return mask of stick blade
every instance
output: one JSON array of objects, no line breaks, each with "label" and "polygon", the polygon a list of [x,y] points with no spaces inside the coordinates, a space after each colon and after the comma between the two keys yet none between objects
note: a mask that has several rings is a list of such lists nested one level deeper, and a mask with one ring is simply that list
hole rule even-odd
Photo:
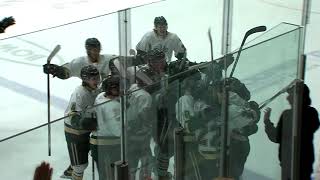
[{"label": "stick blade", "polygon": [[246,36],[248,36],[255,33],[260,32],[266,31],[267,27],[266,29],[266,26],[259,26],[255,27],[251,29],[246,32]]},{"label": "stick blade", "polygon": [[52,52],[50,54],[47,59],[47,62],[50,63],[50,62],[55,55],[60,51],[61,47],[60,45],[56,45]]},{"label": "stick blade", "polygon": [[212,41],[211,28],[209,26],[208,31],[208,36],[210,41]]}]

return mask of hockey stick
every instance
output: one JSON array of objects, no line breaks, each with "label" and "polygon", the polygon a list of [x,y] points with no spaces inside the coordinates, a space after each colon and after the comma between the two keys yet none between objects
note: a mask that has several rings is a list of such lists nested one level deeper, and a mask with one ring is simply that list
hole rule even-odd
[{"label": "hockey stick", "polygon": [[208,31],[208,36],[210,44],[210,48],[211,58],[211,67],[212,69],[211,68],[212,74],[213,77],[214,75],[214,65],[213,50],[213,42],[211,33],[211,29],[209,26]]},{"label": "hockey stick", "polygon": [[196,177],[196,180],[202,180],[202,179],[199,169],[199,165],[195,156],[193,152],[189,152],[189,154],[193,168],[194,168],[194,172]]},{"label": "hockey stick", "polygon": [[275,95],[261,103],[261,106],[260,104],[259,109],[262,109],[263,108],[270,103],[280,95],[286,92],[287,92],[287,90],[293,87],[296,83],[303,82],[303,80],[299,79],[294,79],[291,83],[276,93]]},{"label": "hockey stick", "polygon": [[92,159],[92,180],[95,180],[95,166],[94,163],[95,165],[94,160],[92,157],[91,161]]},{"label": "hockey stick", "polygon": [[47,59],[47,63],[51,63],[50,62],[55,55],[60,51],[61,47],[60,45],[56,45],[52,52],[50,54]]},{"label": "hockey stick", "polygon": [[[51,134],[50,117],[50,75],[48,72],[47,77],[47,106],[48,114],[47,112],[48,118],[47,116],[48,124],[48,156],[51,156]],[[49,67],[50,62],[52,59],[58,52],[61,48],[61,46],[60,45],[56,45],[56,46],[50,54],[47,59],[47,64]]]},{"label": "hockey stick", "polygon": [[232,77],[234,72],[240,56],[241,52],[246,40],[250,35],[255,33],[260,32],[266,31],[266,26],[259,26],[255,27],[247,31],[243,39],[237,55],[236,59],[231,72],[229,77]]},{"label": "hockey stick", "polygon": [[212,64],[214,59],[213,58],[213,44],[211,32],[211,28],[208,28],[208,34],[210,45],[211,58]]}]

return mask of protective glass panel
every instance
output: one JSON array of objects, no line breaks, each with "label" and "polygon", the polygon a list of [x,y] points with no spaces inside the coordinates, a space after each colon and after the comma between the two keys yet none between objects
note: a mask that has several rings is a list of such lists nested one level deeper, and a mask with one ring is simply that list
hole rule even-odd
[{"label": "protective glass panel", "polygon": [[[0,143],[1,148],[1,153],[6,154],[3,156],[1,156],[1,161],[4,164],[1,166],[2,178],[7,179],[31,179],[33,178],[36,167],[40,165],[44,161],[48,162],[53,169],[52,179],[59,179],[64,172],[70,164],[67,145],[64,130],[64,119],[60,119],[60,121],[51,124],[51,156],[48,156],[48,128],[46,123],[41,127],[24,134]],[[92,161],[91,156],[87,155],[89,165],[86,169],[84,174],[84,178],[88,179],[92,179]],[[13,168],[14,166],[17,172],[13,173]]]},{"label": "protective glass panel", "polygon": [[[115,98],[111,99],[102,92],[98,95],[94,104],[87,108],[81,110],[77,109],[73,111],[71,106],[66,109],[66,116],[55,120],[50,125],[51,138],[50,141],[50,152],[51,156],[48,156],[48,124],[44,124],[34,128],[29,131],[14,138],[1,142],[1,152],[8,155],[1,158],[2,162],[7,165],[2,167],[4,178],[20,179],[26,177],[30,179],[32,178],[36,167],[43,161],[48,162],[53,169],[52,179],[57,179],[61,177],[70,178],[75,174],[78,176],[82,175],[84,179],[92,179],[101,177],[104,179],[111,179],[114,175],[113,164],[117,161],[121,160],[121,142],[120,138],[121,134],[120,109],[120,105],[119,98]],[[20,164],[24,161],[23,166],[18,166],[18,173],[12,173],[12,166],[9,164]],[[14,151],[8,149],[8,147],[15,147]],[[85,94],[83,97],[89,94]]]},{"label": "protective glass panel", "polygon": [[175,160],[176,158],[175,165],[176,175],[178,178],[191,179],[197,179],[201,178],[206,179],[212,179],[219,176],[218,160],[220,155],[219,153],[220,129],[221,123],[218,117],[221,111],[219,104],[219,100],[216,95],[216,90],[214,85],[218,80],[212,76],[214,71],[211,69],[215,69],[222,74],[222,69],[218,67],[218,63],[203,63],[200,67],[190,70],[184,72],[184,76],[181,80],[181,94],[176,104],[176,118],[178,119],[181,129],[176,129],[175,136]]},{"label": "protective glass panel", "polygon": [[[114,113],[122,115],[126,114],[124,125],[126,138],[125,149],[129,165],[129,170],[132,176],[149,176],[151,169],[156,169],[150,174],[156,175],[167,176],[169,172],[174,175],[174,163],[178,168],[183,168],[183,177],[194,179],[200,176],[204,179],[217,177],[220,157],[218,157],[221,134],[220,129],[222,120],[219,116],[219,97],[217,93],[220,84],[214,80],[222,76],[222,65],[216,62],[200,64],[196,71],[187,71],[187,64],[180,69],[181,60],[176,62],[177,54],[173,54],[166,75],[157,76],[150,84],[145,84],[144,97],[150,96],[152,100],[152,105],[150,110],[141,111],[147,101],[134,102],[134,97],[140,95],[144,88],[131,89],[123,100],[118,100],[95,107],[93,111],[102,111],[112,107],[116,108]],[[7,137],[46,122],[47,111],[46,106],[47,81],[42,67],[53,48],[59,43],[62,48],[51,62],[60,65],[69,62],[76,57],[85,56],[84,41],[90,37],[96,37],[100,40],[102,48],[101,53],[110,55],[119,54],[118,49],[119,45],[117,23],[118,18],[116,14],[106,15],[47,30],[7,39],[0,41],[0,50],[3,54],[0,78],[0,82],[3,98],[6,103],[6,119],[11,127],[1,130],[1,137]],[[299,29],[294,25],[282,24],[246,45],[241,54],[234,76],[247,86],[251,94],[251,99],[257,102],[259,106],[296,78],[296,71],[298,52]],[[178,34],[187,50],[187,57],[191,66],[195,62],[208,62],[213,57],[208,40],[207,32],[209,27],[220,27],[221,23],[222,1],[217,2],[209,1],[166,1],[138,8],[132,9],[132,40],[134,49],[146,31],[152,31],[154,17],[163,16],[167,19],[170,31]],[[280,169],[277,158],[277,145],[270,142],[263,131],[259,131],[249,137],[251,149],[249,154],[236,157],[246,157],[236,162],[246,162],[240,165],[231,163],[230,172],[234,167],[236,172],[241,172],[244,179],[279,179]],[[32,174],[34,166],[42,160],[46,160],[47,136],[47,129],[43,127],[26,134],[0,143],[4,148],[25,142],[25,139],[31,139],[42,136],[37,149],[45,150],[35,155],[33,147],[23,152],[9,151],[2,154],[21,154],[29,160],[23,159],[24,162],[32,162],[38,157],[42,157],[33,163],[31,169],[23,170],[24,173],[8,173],[7,179],[20,179],[25,178],[26,174]],[[81,84],[80,78],[71,78],[65,81],[50,76],[51,103],[50,110],[52,120],[62,116],[68,104],[70,96],[76,86]],[[60,121],[52,124],[52,155],[52,159],[48,159],[57,170],[52,179],[59,177],[69,163],[65,138],[62,131],[64,124]],[[120,158],[119,141],[119,132],[116,137],[102,134],[102,140],[93,138],[97,146],[93,155],[98,162],[110,162]],[[174,128],[183,127],[182,150],[182,157],[185,163],[173,162],[175,154],[174,148]],[[285,95],[283,94],[267,105],[273,108],[271,119],[277,119],[281,113],[288,105],[285,101]],[[221,35],[221,28],[212,28],[213,42],[219,42]],[[231,153],[237,154],[242,147],[248,154],[248,143],[231,148]],[[85,180],[93,177],[90,162],[84,173]],[[109,133],[121,129],[118,121],[110,126]],[[213,55],[219,54],[220,48],[220,43],[214,43]],[[194,113],[185,110],[193,97],[193,103]],[[259,130],[265,128],[261,120],[257,124]],[[11,164],[13,160],[4,158],[4,164]],[[140,74],[145,83],[149,83],[147,70],[147,78]],[[129,72],[143,71],[143,66],[136,69]],[[117,146],[111,150],[107,146],[111,144]],[[16,106],[24,110],[16,113]],[[267,158],[264,154],[271,154],[274,158]],[[37,109],[38,118],[34,116],[34,109]],[[120,111],[124,106],[128,108],[126,112]],[[106,119],[98,117],[98,123]],[[103,166],[108,168],[103,172],[108,172],[109,165]],[[3,172],[11,172],[11,169],[5,170],[6,166]],[[109,72],[103,72],[104,78]],[[16,124],[23,128],[16,129]],[[183,71],[188,73],[176,74]],[[176,11],[181,8],[185,11]],[[244,165],[244,171],[240,170]],[[234,58],[238,55],[236,51]],[[186,27],[181,31],[181,27]]]},{"label": "protective glass panel", "polygon": [[[276,28],[272,28],[266,35],[274,34],[274,37],[244,49],[239,56],[239,52],[232,55],[235,57],[240,56],[234,59],[239,59],[232,78],[228,78],[229,92],[228,107],[229,111],[228,118],[228,134],[230,138],[228,141],[230,148],[228,159],[229,164],[228,169],[229,175],[235,178],[243,177],[245,179],[281,179],[278,155],[278,144],[270,141],[265,131],[265,125],[263,119],[265,107],[272,107],[271,121],[276,125],[279,118],[282,112],[290,107],[286,97],[286,89],[297,77],[298,57],[300,28],[296,26],[292,25],[292,30],[282,34],[282,29],[287,28],[288,24],[281,24]],[[287,142],[291,144],[290,138]],[[290,158],[291,153],[287,152]],[[277,30],[280,30],[277,36]],[[261,39],[263,39],[264,33]]]},{"label": "protective glass panel", "polygon": [[[95,130],[91,132],[90,139],[90,153],[94,162],[99,179],[114,179],[115,175],[114,164],[121,160],[122,153],[121,140],[122,132],[121,104],[119,87],[119,79],[115,79],[107,78],[103,83],[104,92],[102,92],[96,97],[95,104],[95,108],[91,109],[94,111],[96,118],[96,126]],[[90,126],[90,122],[87,126]],[[116,84],[118,83],[116,88]]]},{"label": "protective glass panel", "polygon": [[[117,14],[111,14],[74,22],[61,26],[6,39],[0,41],[0,50],[2,55],[0,59],[2,73],[0,73],[1,81],[2,99],[6,101],[3,113],[5,121],[9,121],[6,126],[1,126],[1,139],[19,133],[48,122],[47,116],[50,111],[51,122],[64,115],[66,110],[75,107],[68,103],[72,100],[87,103],[84,107],[80,108],[76,107],[74,111],[81,111],[94,104],[98,91],[93,92],[83,89],[79,89],[82,83],[80,79],[82,68],[90,64],[96,67],[100,71],[101,78],[94,76],[96,71],[95,68],[88,69],[82,73],[83,78],[88,78],[85,86],[96,87],[110,73],[109,62],[118,52],[119,43],[118,42]],[[64,126],[62,120],[51,125],[51,156],[47,158],[48,152],[48,130],[45,126],[9,140],[1,142],[2,150],[5,150],[9,142],[10,146],[22,144],[26,147],[21,153],[19,149],[14,149],[4,154],[12,153],[12,156],[2,156],[1,160],[9,166],[13,161],[19,167],[14,174],[11,169],[5,170],[8,166],[2,168],[3,172],[9,172],[5,179],[25,179],[25,176],[32,177],[35,166],[43,160],[47,160],[52,165],[54,169],[53,179],[58,179],[63,173],[70,163],[65,136],[63,132]],[[50,54],[58,44],[62,48],[53,57],[50,62],[57,65],[67,67],[68,71],[63,71],[55,66],[49,70],[50,76],[44,73],[44,67]],[[91,56],[97,56],[97,52],[101,54],[97,62],[88,62],[87,53],[85,44],[89,46],[88,50]],[[84,179],[89,179],[92,177],[91,168],[92,161],[89,161],[90,166],[85,169]],[[95,158],[101,159],[97,154],[102,154],[101,158],[105,153],[97,147],[95,153]],[[7,162],[6,157],[13,157],[22,154],[24,159],[20,159],[14,158]],[[50,89],[50,110],[48,110],[48,106],[47,95]],[[90,132],[86,141],[87,147],[82,147],[79,149],[90,148],[89,139]],[[117,149],[116,159],[120,160],[121,151]],[[120,134],[118,134],[117,140],[117,145],[120,146]],[[71,97],[71,94],[77,91],[80,93],[76,96]],[[120,104],[115,113],[120,114]],[[70,74],[70,78],[63,80],[66,76]],[[87,151],[85,156],[91,158]],[[15,110],[19,106],[19,113]],[[49,89],[46,85],[50,83]],[[87,38],[91,38],[86,43]],[[51,74],[55,75],[54,79]],[[96,167],[96,175],[98,175]]]},{"label": "protective glass panel", "polygon": [[294,31],[298,28],[296,25],[283,22],[273,27],[266,27],[266,29],[267,31],[263,33],[263,35],[260,34],[262,33],[257,33],[257,36],[253,35],[254,39],[250,40],[251,38],[250,39],[249,37],[244,46],[244,48],[255,45],[256,44],[261,43],[268,40],[276,38],[279,36],[282,36],[282,34]]},{"label": "protective glass panel", "polygon": [[[303,6],[303,0],[297,0],[289,2],[284,2],[268,0],[259,1],[251,2],[247,1],[243,2],[239,1],[233,1],[232,26],[232,43],[231,41],[232,49],[238,48],[244,35],[246,31],[254,27],[259,26],[265,26],[270,29],[276,26],[281,23],[285,22],[291,24],[295,24],[299,25],[301,23],[302,13],[296,9],[302,10]],[[251,39],[258,35],[254,35],[248,39]],[[316,7],[314,4],[311,6]]]},{"label": "protective glass panel", "polygon": [[[76,86],[81,84],[80,75],[80,68],[88,64],[87,56],[85,46],[86,39],[95,37],[100,41],[101,47],[100,53],[110,55],[107,59],[118,53],[118,43],[117,14],[108,15],[68,24],[54,28],[28,34],[7,39],[0,41],[1,62],[1,71],[0,75],[1,79],[0,85],[3,90],[1,98],[7,101],[4,114],[7,114],[5,119],[9,122],[8,125],[19,124],[19,128],[9,128],[8,132],[2,129],[0,138],[3,138],[47,122],[46,116],[48,112],[47,107],[47,96],[48,90],[47,86],[48,80],[50,83],[50,99],[51,119],[55,119],[61,116],[67,105],[70,95]],[[60,80],[58,73],[53,79],[51,74],[49,80],[44,71],[43,65],[47,63],[49,55],[57,45],[61,45],[61,50],[52,58],[50,62],[59,66],[70,62],[79,57],[83,57],[68,66],[71,71],[68,71],[72,77],[66,80]],[[109,65],[107,61],[102,61],[97,63],[98,69],[108,69]],[[109,70],[100,71],[104,77],[109,73]],[[19,113],[12,112],[19,106]],[[14,116],[9,114],[16,114]]]},{"label": "protective glass panel", "polygon": [[[132,84],[129,90],[129,93],[127,101],[127,135],[127,152],[130,172],[131,176],[135,176],[140,179],[144,177],[151,177],[159,174],[154,174],[160,172],[164,175],[168,172],[161,169],[168,168],[169,162],[173,155],[174,144],[173,141],[173,130],[178,124],[175,118],[175,103],[177,99],[179,91],[179,84],[177,80],[168,78],[168,76],[149,71],[149,77],[153,78],[154,82],[148,85],[138,80],[138,84]],[[145,66],[137,72],[141,73],[142,69],[148,68],[146,64]],[[172,174],[172,167],[170,167],[171,172]]]},{"label": "protective glass panel", "polygon": [[[134,158],[142,152],[144,152],[146,157],[150,157],[150,147],[153,156],[150,162],[152,169],[151,176],[168,176],[177,175],[174,169],[182,162],[174,162],[177,155],[174,152],[174,129],[180,127],[185,127],[183,117],[187,112],[182,112],[179,106],[178,99],[190,96],[185,88],[193,88],[194,84],[201,78],[201,74],[196,70],[190,74],[187,72],[188,66],[195,65],[200,62],[208,62],[215,56],[220,53],[220,46],[221,28],[214,27],[220,27],[222,14],[222,1],[203,1],[199,3],[195,1],[180,1],[165,1],[150,5],[131,9],[131,16],[132,48],[135,49],[138,58],[155,49],[164,52],[167,64],[166,75],[168,79],[167,81],[153,75],[153,71],[159,67],[152,67],[152,60],[143,62],[148,67],[140,66],[136,66],[136,73],[137,79],[141,79],[148,83],[154,83],[159,85],[149,85],[149,93],[152,98],[153,109],[151,115],[150,121],[154,122],[151,128],[152,134],[150,146],[144,145],[148,151],[136,151],[136,154],[128,154],[129,168],[136,168],[136,162],[134,162],[134,167],[130,167],[130,158]],[[169,37],[163,44],[155,42],[157,38],[154,33],[154,20],[157,23],[167,23],[167,29],[170,32]],[[140,172],[136,172],[136,177],[140,176],[142,171],[146,172],[149,168],[140,163]],[[194,145],[188,146],[183,156],[191,157],[187,154],[195,149]],[[211,49],[208,33],[210,27],[213,39],[213,49]],[[127,139],[128,151],[135,146],[130,140],[130,134]],[[188,171],[193,169],[192,163],[189,158],[184,161],[188,164]],[[147,144],[149,141],[148,132],[145,136]],[[161,32],[166,27],[158,27]],[[194,9],[201,9],[201,11],[194,11]],[[133,96],[135,94],[130,94],[129,98]],[[144,71],[144,76],[140,71]],[[141,149],[143,146],[135,148]],[[138,110],[133,113],[139,113]],[[185,49],[187,53],[184,55]],[[137,125],[141,128],[144,127]]]},{"label": "protective glass panel", "polygon": [[[213,53],[214,57],[220,57],[222,30],[221,26],[222,22],[222,16],[223,2],[221,1],[202,0],[200,4],[198,1],[190,1],[176,0],[174,1],[164,1],[137,8],[131,8],[132,32],[132,46],[135,50],[137,45],[141,40],[143,36],[154,29],[154,21],[156,17],[162,16],[166,19],[168,26],[168,31],[177,35],[181,40],[187,50],[187,58],[193,62],[199,62],[208,61],[211,59],[210,46],[208,35],[209,27],[211,30],[213,45]],[[177,60],[174,53],[171,58],[171,61]],[[140,49],[144,46],[138,46]]]}]

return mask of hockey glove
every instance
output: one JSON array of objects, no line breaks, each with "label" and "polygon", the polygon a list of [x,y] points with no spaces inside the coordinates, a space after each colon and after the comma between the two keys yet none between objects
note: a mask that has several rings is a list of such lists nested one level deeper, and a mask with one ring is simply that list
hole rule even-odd
[{"label": "hockey glove", "polygon": [[85,112],[81,112],[73,111],[70,113],[71,117],[71,126],[77,129],[90,130],[96,130],[97,124],[97,120],[95,115],[93,115],[90,117],[86,117]]},{"label": "hockey glove", "polygon": [[186,53],[183,52],[179,53],[175,56],[178,60],[182,60],[185,56],[185,54]]},{"label": "hockey glove", "polygon": [[260,119],[261,115],[261,111],[260,111],[258,103],[254,101],[249,101],[248,103],[250,108],[256,112],[257,117],[256,121],[258,122]]},{"label": "hockey glove", "polygon": [[85,117],[87,118],[82,118],[80,121],[80,125],[82,129],[89,130],[96,130],[97,124],[97,118],[95,117],[90,117],[92,118]]},{"label": "hockey glove", "polygon": [[61,79],[66,79],[70,76],[69,75],[65,69],[64,67],[56,65],[57,64],[44,64],[43,66],[43,70],[45,74],[51,74],[55,77],[56,76]]},{"label": "hockey glove", "polygon": [[81,119],[82,118],[80,114],[81,113],[74,112],[72,112],[71,121],[71,125],[72,127],[77,129],[81,129],[81,123],[80,125]]},{"label": "hockey glove", "polygon": [[136,65],[147,64],[147,62],[146,58],[147,52],[141,50],[137,50],[137,54],[135,60],[133,64]]}]

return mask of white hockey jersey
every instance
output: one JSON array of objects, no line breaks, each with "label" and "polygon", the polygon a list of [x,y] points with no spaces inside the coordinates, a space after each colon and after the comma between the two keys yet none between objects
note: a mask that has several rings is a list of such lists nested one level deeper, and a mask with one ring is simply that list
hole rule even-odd
[{"label": "white hockey jersey", "polygon": [[146,118],[147,114],[148,112],[149,114],[152,106],[152,98],[150,94],[143,89],[141,89],[136,85],[138,84],[132,84],[128,92],[129,92],[128,99],[129,107],[127,110],[128,121],[129,120],[135,120],[140,118]]},{"label": "white hockey jersey", "polygon": [[[98,91],[91,91],[84,87],[85,86],[79,85],[81,86],[76,87],[70,98],[69,103],[66,110],[65,111],[65,115],[69,115],[72,111],[77,111],[79,112],[84,110],[88,108],[89,107],[94,105],[94,102],[98,94]],[[93,112],[93,110],[88,110],[84,115],[87,117],[91,117]],[[70,118],[66,118],[65,121],[66,124],[71,125],[71,120]]]},{"label": "white hockey jersey", "polygon": [[80,75],[81,69],[86,66],[89,65],[93,65],[97,68],[100,73],[102,79],[104,79],[110,73],[109,64],[110,59],[116,58],[118,56],[114,55],[104,54],[106,55],[100,55],[99,62],[95,63],[92,63],[88,58],[88,56],[84,56],[74,59],[70,62],[63,65],[62,66],[68,69],[70,74],[70,77],[76,77],[81,78]]},{"label": "white hockey jersey", "polygon": [[160,37],[153,31],[152,31],[145,34],[137,45],[135,49],[140,50],[147,52],[153,49],[157,49],[162,50],[165,54],[167,63],[171,62],[171,61],[173,50],[176,56],[179,53],[184,53],[186,50],[182,42],[178,36],[176,34],[169,32],[165,38]]},{"label": "white hockey jersey", "polygon": [[127,116],[128,126],[127,133],[128,131],[129,141],[134,140],[139,142],[147,141],[150,139],[151,133],[152,124],[153,120],[152,115],[153,117],[152,110],[152,98],[150,94],[143,89],[141,89],[136,85],[138,84],[132,84],[129,90],[128,101]]},{"label": "white hockey jersey", "polygon": [[92,132],[92,135],[97,136],[115,136],[120,137],[121,131],[120,110],[120,103],[117,98],[112,100],[104,96],[105,92],[101,92],[97,97],[94,104],[99,104],[104,103],[104,104],[100,105],[95,108],[97,119],[97,130]]},{"label": "white hockey jersey", "polygon": [[180,123],[182,127],[187,128],[185,123],[190,120],[190,118],[194,116],[194,99],[190,94],[186,93],[186,94],[179,98],[176,104],[175,105],[176,118]]}]

